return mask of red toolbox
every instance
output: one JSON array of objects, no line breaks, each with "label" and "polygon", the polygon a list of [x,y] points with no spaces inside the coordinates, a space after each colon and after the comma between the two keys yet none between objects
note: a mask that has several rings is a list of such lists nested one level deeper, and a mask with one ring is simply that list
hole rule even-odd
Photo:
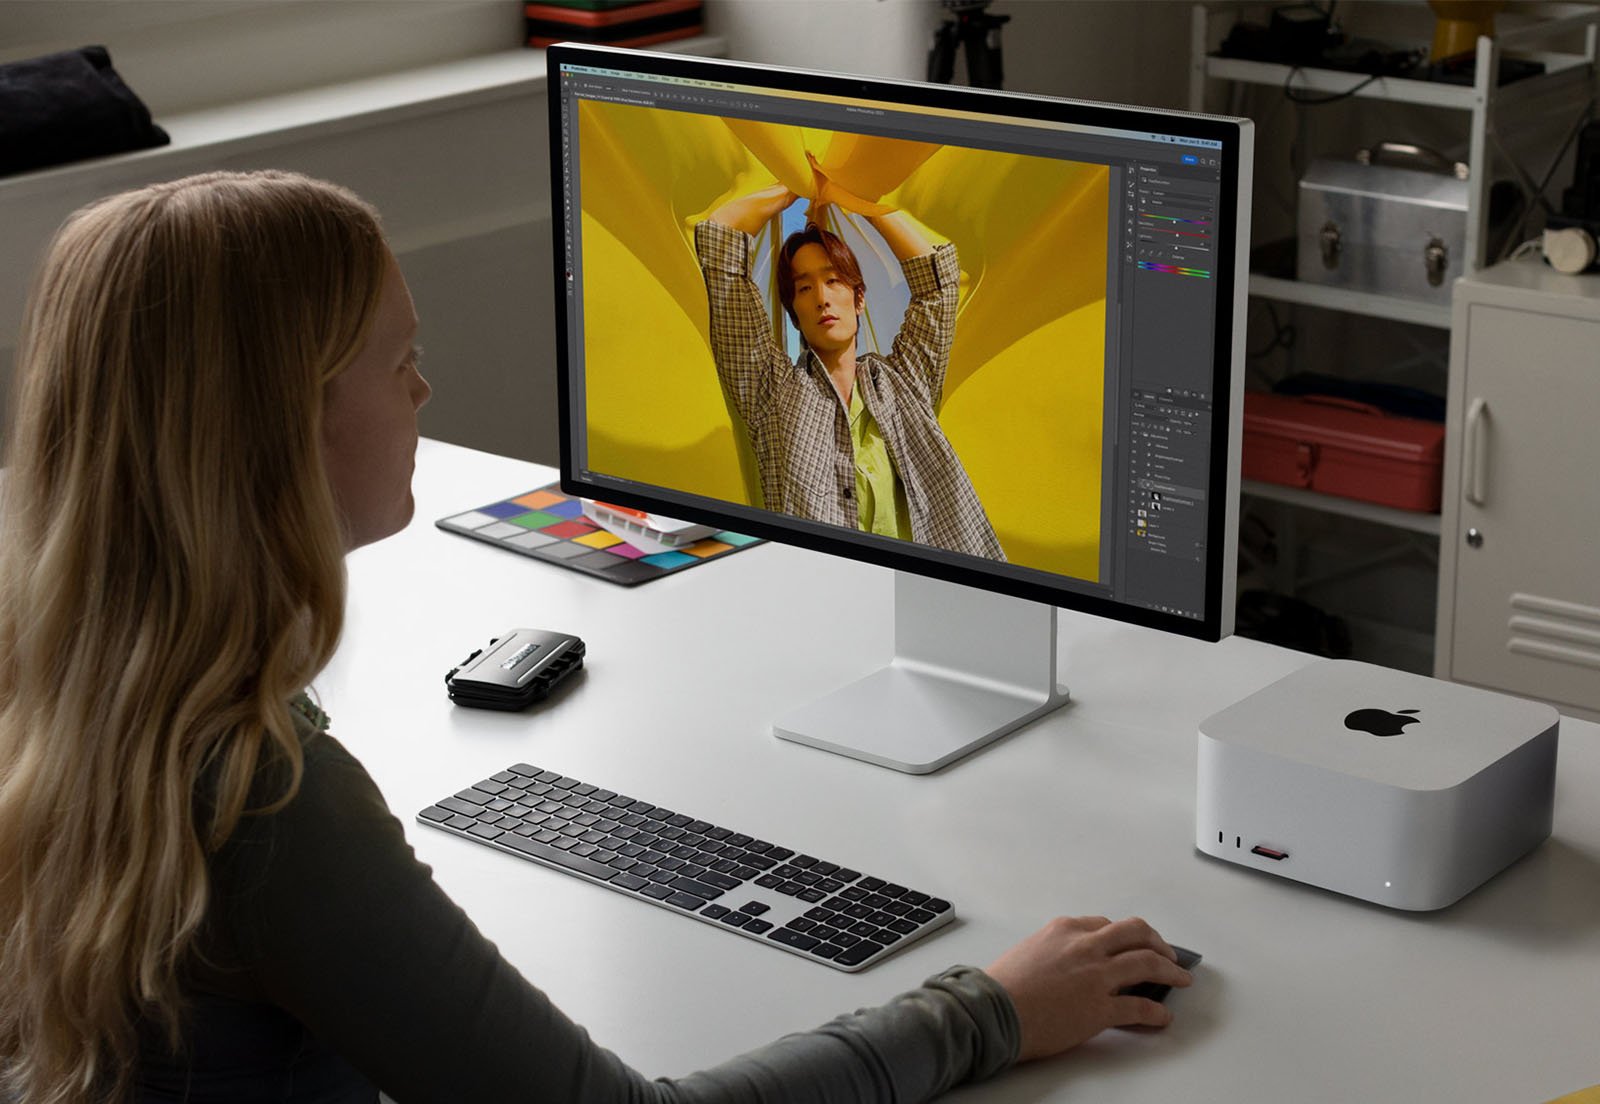
[{"label": "red toolbox", "polygon": [[1243,478],[1297,487],[1408,510],[1438,513],[1441,504],[1442,466],[1445,428],[1441,423],[1389,414],[1369,404],[1328,396],[1296,396],[1249,392],[1244,397]]}]

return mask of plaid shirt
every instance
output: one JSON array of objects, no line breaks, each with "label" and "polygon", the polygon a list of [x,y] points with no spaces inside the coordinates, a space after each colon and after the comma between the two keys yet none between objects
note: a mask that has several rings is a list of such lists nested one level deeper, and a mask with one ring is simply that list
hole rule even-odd
[{"label": "plaid shirt", "polygon": [[[858,529],[854,460],[848,412],[819,360],[808,348],[794,364],[775,338],[766,305],[749,275],[750,236],[709,220],[695,226],[695,250],[707,283],[712,351],[723,390],[746,425],[758,463],[765,507],[805,518]],[[954,331],[959,270],[954,246],[942,244],[933,253],[901,262],[912,296],[888,357],[867,352],[857,359],[856,383],[869,413],[875,418],[906,494],[913,541],[997,560],[1006,559],[972,484],[938,422],[935,409],[940,400]]]}]

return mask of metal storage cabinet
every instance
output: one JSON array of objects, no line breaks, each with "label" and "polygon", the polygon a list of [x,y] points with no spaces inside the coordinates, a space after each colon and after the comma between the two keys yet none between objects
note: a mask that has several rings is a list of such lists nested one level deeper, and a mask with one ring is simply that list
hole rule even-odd
[{"label": "metal storage cabinet", "polygon": [[1534,257],[1486,268],[1457,282],[1453,310],[1435,675],[1541,699],[1577,715],[1600,716],[1600,274],[1564,276]]}]

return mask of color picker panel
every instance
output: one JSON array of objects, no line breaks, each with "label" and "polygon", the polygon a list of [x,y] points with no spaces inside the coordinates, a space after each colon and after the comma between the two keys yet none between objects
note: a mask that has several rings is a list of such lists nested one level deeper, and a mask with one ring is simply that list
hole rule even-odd
[{"label": "color picker panel", "polygon": [[635,585],[703,563],[762,542],[756,538],[724,531],[673,550],[649,555],[591,521],[583,514],[581,501],[562,493],[556,483],[511,498],[437,520],[436,527],[627,586]]}]

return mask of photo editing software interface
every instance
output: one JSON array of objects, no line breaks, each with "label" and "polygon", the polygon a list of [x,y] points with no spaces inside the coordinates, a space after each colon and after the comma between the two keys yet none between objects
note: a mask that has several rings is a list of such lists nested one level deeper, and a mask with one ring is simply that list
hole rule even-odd
[{"label": "photo editing software interface", "polygon": [[[1211,430],[1229,403],[1227,313],[1232,262],[1223,141],[1160,132],[1163,114],[1103,112],[1088,123],[880,99],[797,90],[725,67],[702,77],[567,62],[559,66],[559,194],[565,287],[564,420],[571,475],[591,489],[643,496],[657,509],[700,507],[769,535],[803,533],[831,549],[911,549],[917,558],[1185,620],[1206,618],[1207,555],[1220,556],[1221,447]],[[855,389],[824,372],[826,336],[807,332],[799,298],[783,301],[784,242],[814,219],[837,237],[850,261],[827,261],[856,297]],[[722,231],[767,196],[779,197],[738,235]]]}]

